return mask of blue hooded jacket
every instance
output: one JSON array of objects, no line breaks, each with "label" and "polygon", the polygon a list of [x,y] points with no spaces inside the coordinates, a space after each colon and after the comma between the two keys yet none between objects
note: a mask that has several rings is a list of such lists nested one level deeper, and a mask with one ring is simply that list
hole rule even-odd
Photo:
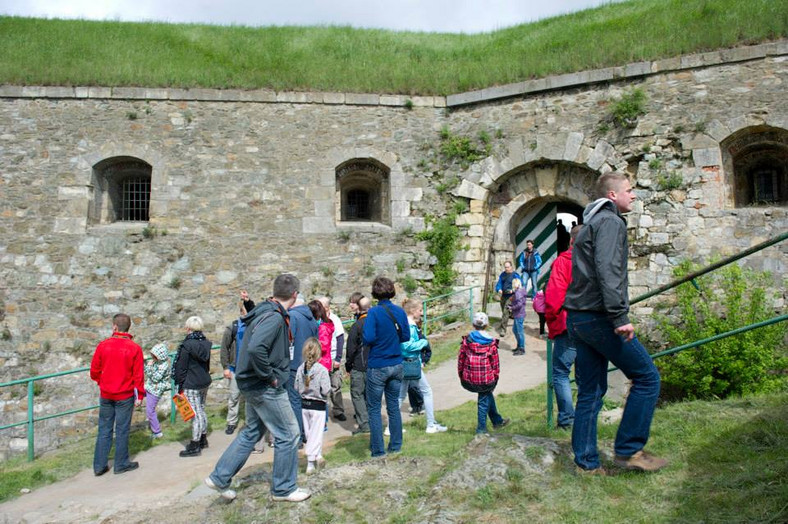
[{"label": "blue hooded jacket", "polygon": [[288,310],[290,318],[290,327],[293,338],[294,352],[293,357],[290,362],[290,369],[295,372],[302,363],[302,352],[303,346],[306,340],[311,337],[318,338],[318,325],[314,318],[308,306],[303,304],[295,307]]}]

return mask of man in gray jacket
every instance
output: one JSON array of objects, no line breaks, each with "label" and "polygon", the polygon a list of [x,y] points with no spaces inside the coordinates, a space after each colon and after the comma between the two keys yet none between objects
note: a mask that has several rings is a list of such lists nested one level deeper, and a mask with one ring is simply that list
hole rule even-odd
[{"label": "man in gray jacket", "polygon": [[273,287],[273,298],[257,306],[241,319],[246,328],[236,366],[236,379],[239,388],[246,401],[246,424],[218,461],[213,472],[204,481],[209,487],[218,491],[226,499],[231,500],[236,497],[236,492],[230,488],[231,480],[243,466],[266,428],[274,435],[275,445],[271,484],[272,500],[298,502],[309,499],[310,493],[297,487],[298,448],[300,440],[300,431],[285,388],[289,379],[290,351],[293,342],[289,326],[289,316],[287,310],[295,302],[300,284],[294,275],[282,274],[275,279]]},{"label": "man in gray jacket", "polygon": [[625,374],[632,384],[615,441],[615,464],[622,468],[641,471],[657,471],[668,462],[644,451],[660,389],[660,375],[650,356],[635,336],[633,326],[628,317],[629,308],[627,263],[628,251],[626,220],[620,215],[631,211],[636,197],[626,174],[613,172],[600,176],[596,183],[597,200],[587,206],[583,214],[584,224],[575,241],[572,259],[572,281],[567,291],[564,307],[567,311],[567,331],[577,351],[575,374],[578,387],[578,393],[572,437],[572,444],[576,464],[584,471],[602,471],[597,446],[597,419],[607,387],[607,368],[610,361]]}]

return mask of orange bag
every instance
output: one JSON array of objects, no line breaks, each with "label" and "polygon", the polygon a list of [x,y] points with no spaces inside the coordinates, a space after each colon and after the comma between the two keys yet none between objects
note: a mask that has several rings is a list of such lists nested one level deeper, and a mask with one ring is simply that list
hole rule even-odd
[{"label": "orange bag", "polygon": [[184,421],[187,422],[194,418],[195,413],[187,398],[182,394],[177,394],[172,397],[175,405]]}]

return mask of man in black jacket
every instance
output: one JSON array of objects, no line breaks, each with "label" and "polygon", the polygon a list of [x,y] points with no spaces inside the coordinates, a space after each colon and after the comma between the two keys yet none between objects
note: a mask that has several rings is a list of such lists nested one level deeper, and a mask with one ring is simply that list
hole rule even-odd
[{"label": "man in black jacket", "polygon": [[349,331],[345,367],[346,371],[350,374],[351,383],[350,387],[351,399],[355,413],[354,417],[358,427],[352,434],[369,433],[369,427],[366,400],[366,376],[369,347],[363,344],[362,336],[364,323],[371,304],[370,298],[362,297],[356,302],[358,309],[356,321]]},{"label": "man in black jacket", "polygon": [[285,386],[289,378],[290,350],[292,343],[287,309],[294,304],[298,294],[299,282],[294,275],[285,274],[277,276],[273,286],[273,298],[257,306],[241,319],[247,326],[236,366],[236,378],[238,386],[246,401],[246,424],[218,461],[213,472],[204,481],[209,487],[218,491],[225,499],[232,500],[237,496],[230,486],[233,477],[242,468],[260,437],[265,427],[274,435],[275,445],[271,484],[272,500],[298,502],[309,499],[310,493],[297,487],[298,448],[300,440],[300,431],[288,398]]},{"label": "man in black jacket", "polygon": [[583,214],[584,224],[575,241],[572,259],[572,281],[567,290],[564,307],[567,311],[567,330],[576,350],[576,377],[578,393],[572,437],[572,444],[576,464],[584,471],[601,471],[597,442],[597,418],[607,386],[608,361],[623,371],[632,384],[615,441],[615,464],[622,468],[641,471],[655,471],[665,466],[668,462],[644,451],[660,388],[660,375],[648,353],[635,337],[634,328],[628,317],[629,308],[627,263],[628,253],[626,220],[620,215],[631,211],[636,197],[626,174],[612,172],[601,175],[596,183],[597,200],[587,206]]}]

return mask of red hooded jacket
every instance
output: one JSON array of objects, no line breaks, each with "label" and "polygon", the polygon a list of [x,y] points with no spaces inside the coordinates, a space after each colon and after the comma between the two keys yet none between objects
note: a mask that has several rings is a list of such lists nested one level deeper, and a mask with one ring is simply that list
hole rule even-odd
[{"label": "red hooded jacket", "polygon": [[551,268],[551,273],[545,293],[545,314],[548,330],[548,338],[553,339],[557,336],[566,332],[566,319],[567,313],[562,307],[564,302],[567,290],[572,279],[572,250],[571,248],[558,255]]},{"label": "red hooded jacket", "polygon": [[141,347],[132,340],[132,335],[127,333],[115,332],[112,336],[98,344],[90,366],[90,377],[99,385],[101,398],[112,400],[124,400],[134,395],[135,389],[140,400],[145,397],[144,383],[144,359]]}]

